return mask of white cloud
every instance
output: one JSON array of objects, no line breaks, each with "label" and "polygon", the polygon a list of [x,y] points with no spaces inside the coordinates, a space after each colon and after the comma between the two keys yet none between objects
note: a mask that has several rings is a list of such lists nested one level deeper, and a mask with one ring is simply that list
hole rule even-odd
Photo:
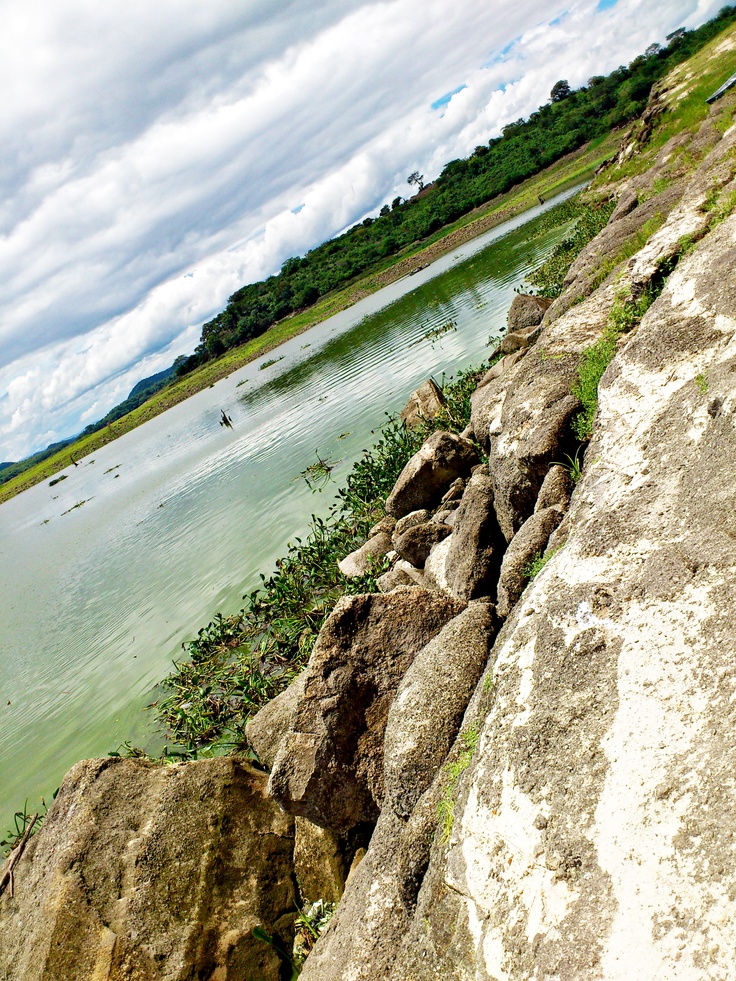
[{"label": "white cloud", "polygon": [[[13,459],[78,428],[122,399],[135,382],[195,345],[201,327],[240,285],[276,271],[285,258],[312,247],[398,195],[409,193],[404,176],[417,167],[429,177],[544,101],[558,77],[577,85],[626,61],[681,23],[691,26],[713,15],[720,4],[675,0],[664,9],[654,0],[622,0],[604,13],[590,0],[567,7],[560,1],[426,0],[420,9],[408,0],[296,0],[276,6],[261,0],[131,0],[122,7],[84,0],[10,0],[4,5],[0,71],[5,103],[0,129],[0,314],[0,459]],[[430,104],[464,85],[438,112]]]}]

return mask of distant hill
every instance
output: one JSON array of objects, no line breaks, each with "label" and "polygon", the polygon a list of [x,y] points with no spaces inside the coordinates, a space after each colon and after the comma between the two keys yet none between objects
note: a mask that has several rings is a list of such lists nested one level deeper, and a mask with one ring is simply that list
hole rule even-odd
[{"label": "distant hill", "polygon": [[167,384],[174,371],[173,365],[169,368],[143,379],[135,385],[126,399],[114,407],[101,419],[87,426],[82,433],[52,444],[33,455],[20,461],[0,463],[0,486],[29,469],[75,441],[79,435],[87,435],[97,431],[141,405]]}]

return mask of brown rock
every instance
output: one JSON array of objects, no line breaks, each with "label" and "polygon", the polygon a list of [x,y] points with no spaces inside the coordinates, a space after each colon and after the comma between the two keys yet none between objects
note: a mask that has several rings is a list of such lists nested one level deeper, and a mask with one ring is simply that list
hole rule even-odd
[{"label": "brown rock", "polygon": [[471,478],[453,522],[453,533],[445,564],[445,574],[448,587],[453,594],[467,600],[495,594],[495,587],[506,543],[500,531],[494,508],[493,482],[487,474],[480,472]]},{"label": "brown rock", "polygon": [[568,470],[563,465],[553,465],[545,477],[540,490],[535,507],[535,513],[550,507],[557,507],[564,512],[568,507],[574,486]]},{"label": "brown rock", "polygon": [[433,420],[446,401],[441,390],[432,379],[428,379],[420,385],[418,389],[412,392],[400,416],[405,425],[410,428],[419,426],[426,421]]},{"label": "brown rock", "polygon": [[402,587],[388,594],[342,597],[321,630],[306,671],[305,687],[271,774],[268,790],[286,810],[339,832],[365,821],[376,821],[383,798],[383,741],[387,714],[399,683],[415,656],[464,605],[457,600],[422,588]]},{"label": "brown rock", "polygon": [[436,432],[430,436],[417,453],[408,461],[386,501],[386,511],[398,518],[420,508],[434,508],[453,481],[468,474],[472,466],[478,462],[478,454],[472,443],[454,434],[446,432]]},{"label": "brown rock", "polygon": [[430,512],[425,509],[419,509],[403,516],[396,522],[393,532],[394,539],[399,537],[410,528],[427,522],[430,518]]},{"label": "brown rock", "polygon": [[525,294],[517,294],[512,302],[507,315],[508,332],[517,331],[526,328],[535,327],[540,324],[546,311],[552,302],[549,298]]},{"label": "brown rock", "polygon": [[451,530],[448,526],[432,521],[411,527],[395,540],[395,548],[399,556],[417,568],[422,568],[433,546],[448,536]]},{"label": "brown rock", "polygon": [[177,981],[185,977],[280,981],[285,963],[272,947],[252,935],[259,926],[288,950],[292,940],[296,893],[292,874],[293,822],[266,795],[266,775],[231,757],[162,766],[132,758],[82,761],[69,772],[41,831],[32,839],[15,869],[13,897],[8,889],[0,901],[0,974],[8,981]]},{"label": "brown rock", "polygon": [[511,542],[504,557],[498,582],[497,609],[499,617],[506,618],[521,595],[529,580],[526,570],[530,562],[545,549],[550,536],[561,520],[563,515],[561,509],[550,507],[536,512],[527,520]]},{"label": "brown rock", "polygon": [[541,331],[541,327],[537,326],[533,326],[525,328],[511,331],[504,336],[500,342],[498,350],[506,356],[518,351],[524,351],[534,343]]}]

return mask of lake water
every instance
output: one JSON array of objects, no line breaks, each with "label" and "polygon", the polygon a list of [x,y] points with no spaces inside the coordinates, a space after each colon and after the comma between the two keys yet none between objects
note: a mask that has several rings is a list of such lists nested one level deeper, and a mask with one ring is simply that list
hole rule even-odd
[{"label": "lake water", "polygon": [[[311,513],[325,514],[334,496],[329,486],[314,495],[299,474],[319,457],[339,462],[332,474],[338,487],[387,414],[399,412],[411,390],[432,374],[437,380],[486,358],[489,338],[502,332],[514,289],[562,236],[561,230],[529,239],[533,219],[553,201],[483,236],[290,341],[265,357],[279,361],[265,368],[255,362],[65,470],[66,479],[52,487],[42,483],[0,506],[0,838],[26,799],[34,810],[43,795],[48,800],[69,767],[80,758],[103,755],[129,740],[152,749],[162,739],[145,704],[182,646],[217,612],[237,612],[243,597],[273,565],[288,541],[305,532]],[[457,327],[433,340],[427,332],[450,322]],[[218,425],[221,408],[233,418],[233,431]]]}]

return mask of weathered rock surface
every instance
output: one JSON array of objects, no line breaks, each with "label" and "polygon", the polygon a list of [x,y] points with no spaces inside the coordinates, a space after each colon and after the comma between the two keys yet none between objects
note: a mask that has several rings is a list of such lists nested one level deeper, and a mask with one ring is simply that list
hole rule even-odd
[{"label": "weathered rock surface", "polygon": [[304,684],[304,674],[302,671],[286,689],[260,709],[246,724],[245,733],[247,742],[263,765],[271,769],[276,758],[281,741],[289,726]]},{"label": "weathered rock surface", "polygon": [[453,481],[469,474],[472,466],[479,462],[477,452],[472,443],[454,434],[443,432],[436,432],[431,435],[416,454],[406,464],[386,502],[386,512],[398,518],[420,508],[434,508]]},{"label": "weathered rock surface", "polygon": [[489,475],[481,471],[475,474],[469,481],[454,521],[453,532],[445,563],[445,576],[448,588],[455,595],[467,600],[495,594],[495,587],[505,548],[505,540],[500,530],[495,512],[493,482]]},{"label": "weathered rock surface", "polygon": [[551,507],[556,507],[563,511],[567,510],[574,487],[569,471],[563,465],[553,465],[545,477],[539,492],[535,506],[535,512]]},{"label": "weathered rock surface", "polygon": [[[335,919],[304,967],[304,981],[369,981],[390,976],[400,940],[410,927],[418,890],[426,869],[437,822],[437,809],[448,781],[441,765],[458,757],[450,751],[468,701],[487,660],[493,629],[493,608],[487,604],[473,603],[419,653],[404,679],[391,710],[386,731],[387,782],[385,802],[366,855],[349,883]],[[438,696],[444,711],[438,712]],[[404,785],[402,772],[409,782]]]},{"label": "weathered rock surface", "polygon": [[453,744],[469,701],[489,656],[495,619],[492,604],[475,602],[446,625],[443,629],[416,657],[401,682],[388,716],[384,748],[385,807],[389,807],[402,818],[408,819],[422,794],[429,788]]},{"label": "weathered rock surface", "polygon": [[429,521],[431,516],[429,511],[425,509],[419,509],[408,513],[397,520],[393,530],[393,538],[395,539],[399,537],[412,527],[423,524]]},{"label": "weathered rock surface", "polygon": [[709,234],[670,276],[667,287],[602,379],[597,431],[588,451],[590,461],[570,505],[567,542],[528,589],[495,649],[494,697],[473,762],[461,781],[451,841],[445,846],[436,843],[402,953],[397,956],[393,976],[401,981],[557,977],[562,981],[631,978],[733,979],[734,975],[736,873],[731,859],[736,832],[731,786],[736,759],[732,737],[736,699],[736,638],[732,626],[736,587],[732,492],[736,454],[736,316],[736,218],[731,217]]},{"label": "weathered rock surface", "polygon": [[402,411],[400,417],[407,427],[412,428],[420,425],[424,422],[433,420],[445,403],[445,399],[441,390],[431,378],[424,382],[410,395],[406,405]]},{"label": "weathered rock surface", "polygon": [[296,895],[292,871],[294,824],[266,794],[266,776],[232,757],[163,766],[132,759],[83,761],[70,770],[41,831],[32,839],[15,870],[13,898],[7,890],[0,901],[0,972],[7,981],[175,981],[185,977],[281,981],[284,963],[272,947],[252,935],[259,925],[288,949],[292,938]]},{"label": "weathered rock surface", "polygon": [[510,331],[502,338],[498,350],[506,356],[518,351],[524,351],[534,343],[538,337],[541,331],[541,327],[535,326]]},{"label": "weathered rock surface", "polygon": [[400,557],[409,562],[417,568],[423,568],[426,560],[433,546],[440,542],[450,534],[451,529],[442,523],[430,521],[410,527],[395,540],[395,548]]},{"label": "weathered rock surface", "polygon": [[349,578],[356,578],[368,574],[392,548],[392,537],[389,531],[379,531],[367,539],[365,543],[338,562],[338,568],[343,575]]},{"label": "weathered rock surface", "polygon": [[269,791],[286,810],[332,830],[343,831],[359,823],[377,820],[383,797],[383,742],[387,715],[399,683],[419,650],[465,607],[463,603],[440,593],[406,586],[388,594],[348,596],[341,599],[322,628],[306,670],[303,692],[283,741],[270,778]]},{"label": "weathered rock surface", "polygon": [[548,298],[526,294],[517,294],[512,302],[507,315],[508,332],[511,332],[531,327],[535,327],[542,322],[545,313],[552,301]]},{"label": "weathered rock surface", "polygon": [[527,570],[532,560],[543,553],[551,535],[562,519],[563,511],[556,507],[548,507],[537,511],[528,519],[517,533],[505,553],[501,567],[497,590],[497,611],[500,618],[506,618],[521,595],[529,580]]}]

